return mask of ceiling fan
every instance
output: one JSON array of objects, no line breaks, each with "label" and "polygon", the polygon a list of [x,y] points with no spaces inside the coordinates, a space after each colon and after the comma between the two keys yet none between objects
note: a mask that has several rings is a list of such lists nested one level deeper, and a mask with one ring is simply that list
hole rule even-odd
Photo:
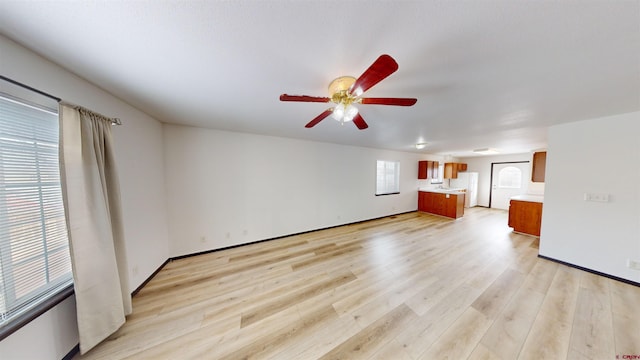
[{"label": "ceiling fan", "polygon": [[321,97],[302,95],[290,95],[284,94],[280,95],[280,101],[336,103],[335,107],[329,108],[305,125],[306,128],[311,128],[330,115],[335,119],[343,124],[352,121],[361,130],[368,128],[367,124],[359,113],[354,104],[372,104],[379,105],[412,106],[418,101],[414,98],[369,98],[361,97],[363,93],[393,73],[398,70],[398,64],[391,56],[383,54],[357,79],[351,76],[342,76],[332,81],[329,86],[329,97]]}]

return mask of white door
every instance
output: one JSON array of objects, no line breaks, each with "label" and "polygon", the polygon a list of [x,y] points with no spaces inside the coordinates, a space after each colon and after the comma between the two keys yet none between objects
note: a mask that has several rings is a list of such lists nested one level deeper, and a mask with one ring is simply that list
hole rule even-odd
[{"label": "white door", "polygon": [[509,206],[509,201],[512,196],[526,194],[529,181],[530,164],[527,162],[525,163],[497,163],[493,165],[492,185],[491,194],[491,208],[508,210]]}]

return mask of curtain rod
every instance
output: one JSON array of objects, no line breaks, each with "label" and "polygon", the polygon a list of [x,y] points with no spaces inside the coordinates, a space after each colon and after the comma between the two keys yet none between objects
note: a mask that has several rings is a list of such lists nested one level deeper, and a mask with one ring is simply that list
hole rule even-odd
[{"label": "curtain rod", "polygon": [[[14,80],[6,77],[0,74],[0,79],[4,80],[15,85],[37,93],[41,95],[56,101],[56,102],[60,103],[79,108],[84,108],[80,106],[64,101],[60,98],[30,86]],[[113,118],[109,117],[99,114],[101,116],[106,118],[111,121],[115,125],[122,125],[122,121],[118,118]],[[94,112],[92,110],[85,109]]]},{"label": "curtain rod", "polygon": [[65,105],[72,107],[77,110],[81,110],[92,113],[96,114],[108,120],[114,125],[122,125],[121,119],[117,118],[111,118],[103,115],[94,111],[78,105],[62,100],[58,102],[60,103],[58,104]]}]

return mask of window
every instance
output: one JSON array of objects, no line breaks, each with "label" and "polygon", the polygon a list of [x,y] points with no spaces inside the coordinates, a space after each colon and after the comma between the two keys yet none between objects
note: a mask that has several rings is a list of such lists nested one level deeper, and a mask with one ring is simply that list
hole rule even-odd
[{"label": "window", "polygon": [[377,163],[376,190],[376,195],[399,194],[399,174],[400,162],[378,160]]},{"label": "window", "polygon": [[0,92],[0,330],[18,317],[25,314],[72,283],[72,276],[67,231],[61,189],[58,160],[58,115],[56,110],[8,95]]},{"label": "window", "polygon": [[433,184],[441,184],[443,183],[444,169],[444,162],[440,162],[439,161],[437,178],[433,178],[430,183]]},{"label": "window", "polygon": [[517,189],[521,188],[522,184],[522,173],[520,169],[511,165],[500,170],[498,177],[498,188],[512,188]]}]

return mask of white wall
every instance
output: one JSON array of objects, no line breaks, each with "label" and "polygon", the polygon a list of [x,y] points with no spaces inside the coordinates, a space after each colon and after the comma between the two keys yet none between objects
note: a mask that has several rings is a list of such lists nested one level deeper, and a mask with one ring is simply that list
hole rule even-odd
[{"label": "white wall", "polygon": [[[468,165],[467,172],[478,172],[478,205],[481,206],[488,207],[489,205],[490,190],[491,184],[491,163],[510,162],[528,161],[531,167],[533,152],[530,153],[503,155],[484,156],[460,158],[460,162],[467,163]],[[526,193],[542,195],[544,194],[544,183],[533,183],[529,177],[528,182],[528,189]]]},{"label": "white wall", "polygon": [[[165,164],[170,224],[169,228],[171,257],[214,249],[409,211],[417,210],[417,164],[420,154],[398,152],[206,129],[165,124]],[[375,196],[376,160],[401,161],[401,186],[399,195]]]},{"label": "white wall", "polygon": [[[545,195],[539,253],[545,256],[632,281],[640,282],[640,271],[628,269],[625,262],[630,258],[640,262],[640,112],[631,113],[554,126],[549,129]],[[610,201],[602,203],[584,201],[584,193],[608,194]]]},{"label": "white wall", "polygon": [[71,296],[63,301],[55,307],[48,311],[0,342],[0,359],[4,360],[61,359],[78,344],[78,332],[76,323],[75,298]]},{"label": "white wall", "polygon": [[[81,105],[108,116],[121,118],[124,125],[114,128],[124,219],[124,230],[129,261],[130,286],[133,291],[168,258],[168,236],[163,162],[162,125],[157,121],[77,76],[4,37],[0,36],[0,58],[2,75],[76,104]],[[61,339],[75,338],[73,345],[77,344],[77,333],[68,335],[52,333],[47,336],[32,337],[32,334],[48,333],[52,329],[66,333],[75,326],[75,310],[68,301],[61,304],[0,343],[0,353],[18,354],[22,351],[32,350],[35,338],[38,343],[37,348],[44,349],[40,356],[26,356],[22,358],[60,359],[74,346],[68,346],[68,341],[62,343]],[[56,349],[56,353],[49,353],[47,349]]]}]

